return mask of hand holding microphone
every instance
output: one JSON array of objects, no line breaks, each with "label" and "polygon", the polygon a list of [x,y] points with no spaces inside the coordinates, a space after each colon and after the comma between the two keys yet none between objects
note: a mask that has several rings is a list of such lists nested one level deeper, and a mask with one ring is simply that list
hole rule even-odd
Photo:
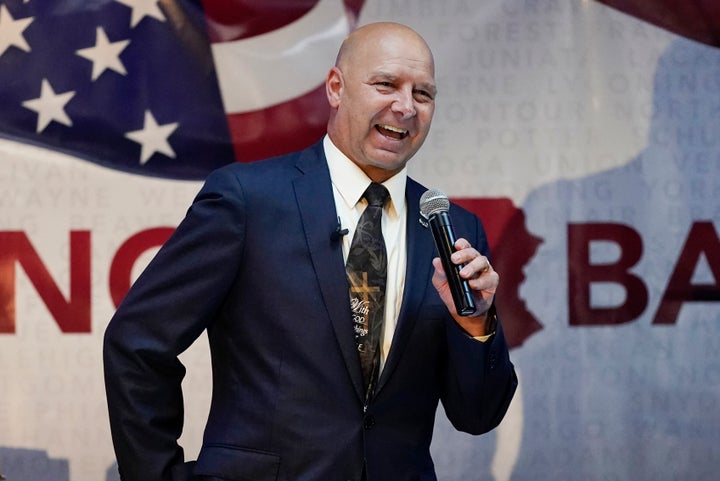
[{"label": "hand holding microphone", "polygon": [[[435,242],[447,283],[457,314],[461,316],[481,315],[487,312],[493,300],[499,277],[492,269],[487,258],[483,256],[465,240],[461,239],[461,244],[466,245],[459,250],[462,254],[459,264],[454,263],[451,259],[452,254],[458,251],[455,245],[458,240],[455,235],[449,215],[450,200],[443,192],[431,188],[420,197],[420,210],[423,217],[427,220]],[[460,271],[465,267],[466,276],[461,276]],[[443,295],[441,286],[438,291]],[[449,299],[443,299],[447,304]],[[477,302],[483,304],[478,307]]]}]

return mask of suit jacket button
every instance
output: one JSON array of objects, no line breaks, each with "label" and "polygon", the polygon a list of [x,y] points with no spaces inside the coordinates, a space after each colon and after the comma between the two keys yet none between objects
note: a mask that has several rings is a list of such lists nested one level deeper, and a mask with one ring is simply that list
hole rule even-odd
[{"label": "suit jacket button", "polygon": [[372,428],[375,424],[375,420],[374,416],[370,415],[367,415],[364,420],[363,427],[367,430],[372,429]]}]

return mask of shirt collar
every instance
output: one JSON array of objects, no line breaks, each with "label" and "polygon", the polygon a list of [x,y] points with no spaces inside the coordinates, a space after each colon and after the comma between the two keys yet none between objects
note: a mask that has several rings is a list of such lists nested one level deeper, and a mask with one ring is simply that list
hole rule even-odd
[{"label": "shirt collar", "polygon": [[[372,181],[361,169],[337,148],[327,134],[323,140],[324,151],[326,156],[332,182],[348,208],[352,209],[362,198],[363,193]],[[405,207],[405,191],[407,175],[407,167],[405,167],[389,179],[382,183],[388,190],[391,199],[388,212],[397,216]]]}]

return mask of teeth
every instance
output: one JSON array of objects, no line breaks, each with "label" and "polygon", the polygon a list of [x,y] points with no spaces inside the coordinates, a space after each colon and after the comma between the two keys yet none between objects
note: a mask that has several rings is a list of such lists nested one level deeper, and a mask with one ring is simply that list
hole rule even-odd
[{"label": "teeth", "polygon": [[408,131],[404,129],[402,129],[389,125],[381,125],[380,127],[387,130],[401,134],[406,134]]}]

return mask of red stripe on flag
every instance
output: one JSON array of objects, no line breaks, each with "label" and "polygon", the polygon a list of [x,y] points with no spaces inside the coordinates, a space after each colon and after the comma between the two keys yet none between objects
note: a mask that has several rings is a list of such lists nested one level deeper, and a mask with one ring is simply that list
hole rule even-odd
[{"label": "red stripe on flag", "polygon": [[681,2],[676,0],[596,0],[599,2],[687,38],[716,47],[720,46],[720,3],[716,0],[685,0]]},{"label": "red stripe on flag", "polygon": [[241,162],[248,162],[282,154],[308,147],[320,139],[325,134],[329,111],[325,90],[325,86],[321,85],[316,89],[300,97],[284,103],[257,111],[232,114],[227,116],[236,159]]},{"label": "red stripe on flag", "polygon": [[280,28],[297,20],[306,14],[317,4],[319,0],[203,0],[203,6],[209,30],[210,39],[212,43],[236,40],[260,35]]}]

